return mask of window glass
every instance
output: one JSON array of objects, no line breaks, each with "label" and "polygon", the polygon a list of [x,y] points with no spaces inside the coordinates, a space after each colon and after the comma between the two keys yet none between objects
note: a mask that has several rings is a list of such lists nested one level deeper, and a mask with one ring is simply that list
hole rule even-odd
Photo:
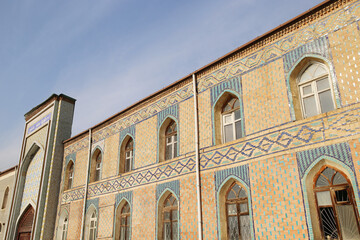
[{"label": "window glass", "polygon": [[241,119],[240,103],[238,99],[239,98],[234,97],[227,101],[229,102],[224,104],[222,111],[222,133],[223,141],[224,143],[238,139],[242,137],[243,135]]},{"label": "window glass", "polygon": [[299,79],[299,84],[301,99],[302,108],[304,117],[309,117],[314,116],[318,114],[327,112],[333,110],[335,107],[332,89],[331,88],[329,76],[325,65],[318,63],[314,63],[309,66],[306,69],[302,74]]}]

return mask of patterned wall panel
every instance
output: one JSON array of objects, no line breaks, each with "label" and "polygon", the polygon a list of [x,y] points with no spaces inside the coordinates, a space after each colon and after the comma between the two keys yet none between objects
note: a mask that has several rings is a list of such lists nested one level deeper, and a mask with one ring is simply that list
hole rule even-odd
[{"label": "patterned wall panel", "polygon": [[74,166],[74,170],[73,187],[75,188],[84,185],[86,181],[86,178],[88,166],[88,148],[84,148],[76,152],[76,158],[77,160],[75,165]]},{"label": "patterned wall panel", "polygon": [[339,160],[348,166],[352,169],[354,169],[352,162],[351,154],[350,149],[348,143],[338,143],[340,144],[335,144],[308,150],[299,152],[296,153],[298,161],[300,178],[303,178],[304,174],[311,164],[321,156],[326,156],[334,158]]},{"label": "patterned wall panel", "polygon": [[240,96],[241,94],[241,78],[239,77],[235,77],[231,79],[220,83],[217,85],[211,88],[211,105],[213,106],[216,101],[220,95],[225,91],[223,90],[231,90],[237,92]]},{"label": "patterned wall panel", "polygon": [[23,196],[22,197],[21,207],[21,211],[31,202],[36,205],[39,191],[41,177],[43,162],[44,155],[43,150],[39,149],[34,156],[30,162],[27,170],[25,179]]},{"label": "patterned wall panel", "polygon": [[181,135],[179,137],[180,151],[180,155],[195,151],[194,142],[194,109],[194,103],[193,98],[191,98],[179,104],[179,123],[181,131]]},{"label": "patterned wall panel", "polygon": [[335,70],[338,82],[342,104],[346,105],[354,103],[359,102],[360,98],[358,93],[360,86],[359,62],[360,58],[360,50],[359,29],[357,24],[353,23],[329,35],[329,39],[334,61]]},{"label": "patterned wall panel", "polygon": [[285,78],[284,75],[282,58],[280,59],[248,73],[243,76],[242,84],[243,88],[243,99],[245,123],[245,130],[247,134],[258,132],[265,129],[285,123],[290,121],[290,111],[288,103],[288,98]]},{"label": "patterned wall panel", "polygon": [[[120,136],[119,141],[121,144],[124,138],[127,134],[131,135],[134,139],[135,137],[135,132],[136,130],[135,125],[133,125],[129,127],[121,131],[120,132]],[[135,139],[134,140],[135,142]]]},{"label": "patterned wall panel", "polygon": [[101,176],[102,178],[106,178],[114,176],[118,174],[118,170],[117,166],[119,165],[119,158],[118,160],[120,145],[119,147],[120,142],[118,141],[119,137],[118,133],[113,135],[105,139],[104,152],[102,164]]},{"label": "patterned wall panel", "polygon": [[218,191],[220,186],[224,181],[226,179],[231,176],[235,176],[242,180],[243,181],[250,187],[249,171],[249,167],[246,163],[246,165],[243,165],[232,168],[230,168],[218,171],[215,172],[215,183],[216,191]]},{"label": "patterned wall panel", "polygon": [[118,206],[122,200],[122,199],[126,199],[132,208],[133,191],[127,191],[125,192],[121,192],[117,194],[116,193],[115,202],[115,206]]},{"label": "patterned wall panel", "polygon": [[210,171],[211,172],[201,173],[201,184],[202,198],[203,230],[203,235],[204,239],[214,239],[218,232],[217,225],[217,217],[216,219],[217,205],[215,187],[215,180],[214,176],[215,176],[214,172]]},{"label": "patterned wall panel", "polygon": [[289,52],[284,55],[284,69],[286,73],[290,70],[297,61],[305,54],[316,54],[322,56],[327,59],[330,59],[329,51],[328,46],[328,41],[327,37],[321,37],[319,38],[314,40],[295,49]]},{"label": "patterned wall panel", "polygon": [[156,200],[160,199],[159,198],[163,193],[166,189],[170,189],[176,196],[178,199],[180,196],[180,189],[179,180],[175,180],[173,181],[167,182],[160,184],[159,183],[156,187]]},{"label": "patterned wall panel", "polygon": [[156,163],[157,159],[156,160],[157,144],[157,117],[153,117],[136,125],[136,149],[141,149],[141,151],[136,151],[136,157],[134,160],[134,165],[135,169]]},{"label": "patterned wall panel", "polygon": [[99,198],[96,198],[92,199],[87,199],[86,204],[86,212],[90,206],[93,205],[94,205],[97,211],[98,211],[99,207]]},{"label": "patterned wall panel", "polygon": [[75,165],[76,159],[76,153],[73,153],[68,155],[65,157],[65,166],[67,166],[67,165],[71,159],[74,163]]},{"label": "patterned wall panel", "polygon": [[300,181],[295,154],[290,154],[251,163],[249,167],[250,173],[252,196],[252,207],[256,239],[296,239],[301,240],[308,239],[308,235]]},{"label": "patterned wall panel", "polygon": [[146,187],[138,188],[134,189],[133,194],[133,206],[132,229],[132,235],[131,239],[155,239],[155,222],[156,216],[155,218],[156,207],[155,192],[156,194],[155,186],[150,185]]},{"label": "patterned wall panel", "polygon": [[[360,138],[359,138],[349,141],[349,143],[350,147],[353,161],[355,173],[355,175],[357,182],[357,193],[360,199]],[[360,202],[358,202],[358,208],[360,211]],[[352,186],[355,188],[356,190],[356,186]]]},{"label": "patterned wall panel", "polygon": [[200,148],[204,148],[213,145],[212,134],[212,121],[211,117],[212,115],[210,94],[210,90],[208,90],[198,95],[198,104],[199,132],[199,140]]},{"label": "patterned wall panel", "polygon": [[170,116],[171,116],[176,119],[178,119],[178,114],[179,116],[178,109],[178,104],[175,104],[163,110],[157,114],[158,125],[157,123],[157,125],[159,129],[165,119]]},{"label": "patterned wall panel", "polygon": [[180,239],[184,239],[195,240],[197,239],[197,217],[196,188],[196,179],[194,175],[186,177],[180,179],[181,190],[180,195],[179,203],[180,211],[180,225],[179,227],[180,231]]},{"label": "patterned wall panel", "polygon": [[114,212],[115,208],[114,204],[115,200],[115,195],[108,195],[100,198],[99,203],[99,211],[98,232],[98,238],[111,238],[113,234],[114,218]]},{"label": "patterned wall panel", "polygon": [[67,239],[70,240],[79,240],[80,238],[82,222],[83,202],[84,201],[74,201],[76,202],[71,202],[70,207],[69,219],[68,230]]}]

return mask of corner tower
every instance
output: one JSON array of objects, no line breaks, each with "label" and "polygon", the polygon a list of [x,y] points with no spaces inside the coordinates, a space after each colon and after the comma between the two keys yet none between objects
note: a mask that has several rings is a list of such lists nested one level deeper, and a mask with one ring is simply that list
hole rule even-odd
[{"label": "corner tower", "polygon": [[55,223],[61,175],[63,152],[63,141],[70,137],[74,111],[75,99],[62,94],[58,95],[54,94],[48,98],[48,99],[25,114],[25,128],[19,163],[19,168],[16,180],[13,199],[7,232],[7,239],[52,239]]}]

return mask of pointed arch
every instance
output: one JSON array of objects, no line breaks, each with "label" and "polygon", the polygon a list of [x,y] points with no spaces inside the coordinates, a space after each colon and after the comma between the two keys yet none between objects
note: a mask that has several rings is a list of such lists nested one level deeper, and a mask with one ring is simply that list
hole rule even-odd
[{"label": "pointed arch", "polygon": [[301,182],[304,199],[306,218],[309,226],[310,239],[318,239],[322,238],[324,233],[322,228],[321,219],[321,213],[319,212],[318,197],[316,194],[315,184],[314,180],[316,180],[321,173],[326,167],[334,169],[339,172],[343,174],[347,180],[349,184],[350,194],[352,194],[353,201],[355,212],[356,217],[357,215],[357,221],[359,221],[359,209],[360,203],[359,196],[357,188],[357,183],[352,169],[351,169],[340,161],[332,157],[323,155],[317,158],[313,162],[308,168],[305,172]]},{"label": "pointed arch", "polygon": [[72,188],[73,186],[74,175],[75,165],[73,160],[71,159],[70,159],[67,165],[65,170],[64,185],[64,191]]},{"label": "pointed arch", "polygon": [[135,143],[134,138],[131,134],[127,133],[123,139],[120,145],[120,154],[118,170],[119,174],[128,172],[132,170],[133,168],[135,152]]},{"label": "pointed arch", "polygon": [[172,159],[178,156],[179,151],[178,136],[178,128],[179,126],[177,120],[173,116],[169,115],[168,115],[161,124],[159,130],[158,136],[159,142],[158,140],[159,147],[158,145],[159,151],[159,162],[161,162]]},{"label": "pointed arch", "polygon": [[[254,233],[252,213],[251,196],[250,190],[245,182],[235,176],[228,176],[222,183],[219,187],[217,194],[217,205],[218,219],[219,239],[230,239],[230,234],[233,237],[242,237],[239,239],[254,239],[255,234]],[[229,224],[230,220],[233,224],[230,226]],[[229,229],[233,230],[230,233]],[[230,198],[228,195],[232,194]]]},{"label": "pointed arch", "polygon": [[103,159],[103,153],[102,149],[98,146],[92,151],[91,159],[90,170],[90,183],[93,182],[95,182],[101,180],[102,169]]},{"label": "pointed arch", "polygon": [[160,196],[158,200],[157,207],[157,239],[161,240],[166,239],[179,239],[180,234],[179,229],[179,200],[174,192],[167,188],[163,192]]},{"label": "pointed arch", "polygon": [[87,209],[85,223],[84,239],[93,240],[95,240],[97,237],[98,216],[98,212],[96,208],[92,203]]},{"label": "pointed arch", "polygon": [[33,227],[34,217],[35,212],[33,207],[30,203],[24,210],[20,216],[17,222],[18,222],[17,225],[16,238],[19,239],[27,237],[30,239],[32,232]]},{"label": "pointed arch", "polygon": [[69,213],[67,209],[63,209],[61,212],[58,222],[56,237],[57,240],[66,240],[67,235],[68,231],[69,217]]},{"label": "pointed arch", "polygon": [[[287,79],[287,85],[290,90],[289,95],[289,102],[290,100],[292,118],[298,120],[335,109],[340,107],[340,100],[338,88],[336,81],[336,77],[334,73],[333,67],[330,61],[322,56],[313,54],[305,54],[293,65],[289,72]],[[316,65],[324,69],[322,74],[310,77],[310,70],[315,70]],[[304,74],[308,77],[306,81],[299,81],[304,79]]]},{"label": "pointed arch", "polygon": [[9,193],[9,186],[7,186],[4,192],[2,204],[2,209],[5,209],[7,205]]},{"label": "pointed arch", "polygon": [[116,209],[115,214],[115,219],[114,224],[115,224],[114,228],[115,234],[114,232],[115,240],[125,239],[124,240],[132,239],[131,238],[131,213],[132,211],[131,206],[129,201],[124,197],[119,203]]},{"label": "pointed arch", "polygon": [[240,95],[237,92],[227,89],[220,94],[214,103],[212,107],[213,129],[213,140],[216,145],[224,143],[238,139],[245,136],[245,131],[243,113],[242,103]]}]

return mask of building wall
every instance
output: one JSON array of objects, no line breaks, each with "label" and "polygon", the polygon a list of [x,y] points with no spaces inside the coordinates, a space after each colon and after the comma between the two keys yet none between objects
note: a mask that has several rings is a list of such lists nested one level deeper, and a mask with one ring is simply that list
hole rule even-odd
[{"label": "building wall", "polygon": [[[221,205],[230,182],[237,182],[247,191],[249,210],[251,239],[318,239],[319,222],[314,220],[314,205],[311,201],[313,179],[309,178],[314,170],[326,165],[334,166],[346,173],[352,184],[357,207],[360,211],[359,177],[360,173],[359,153],[360,121],[358,58],[360,54],[358,40],[359,33],[360,1],[334,1],[331,7],[325,7],[277,34],[204,73],[200,74],[197,79],[198,94],[199,134],[203,233],[204,239],[226,239],[226,231],[223,226],[225,219]],[[98,239],[112,239],[114,235],[116,208],[125,198],[131,206],[131,239],[160,239],[159,224],[159,208],[163,194],[173,194],[178,200],[179,220],[179,238],[184,239],[198,239],[195,162],[193,93],[190,79],[184,83],[151,98],[137,107],[95,127],[91,139],[92,149],[99,144],[104,152],[101,181],[90,183],[86,193],[89,139],[85,134],[66,141],[63,160],[66,164],[70,158],[75,158],[74,187],[60,193],[59,209],[70,204],[70,221],[75,223],[68,229],[70,236],[78,236],[81,226],[79,213],[73,220],[71,207],[86,200],[86,208],[98,200]],[[297,117],[302,114],[296,103],[299,99],[292,90],[294,74],[305,61],[316,59],[328,66],[336,109],[309,118]],[[240,100],[245,137],[223,144],[217,144],[215,114],[215,105],[224,93],[235,94]],[[169,117],[177,121],[179,155],[170,161],[159,162],[161,124]],[[134,138],[134,167],[132,171],[118,174],[121,142],[127,134]],[[66,172],[63,167],[63,179]]]},{"label": "building wall", "polygon": [[[8,170],[1,173],[0,174],[0,227],[0,239],[5,239],[5,234],[8,223],[8,220],[11,207],[12,199],[13,194],[16,175],[17,167]],[[8,187],[8,191],[7,200],[5,198],[5,192]]]}]

